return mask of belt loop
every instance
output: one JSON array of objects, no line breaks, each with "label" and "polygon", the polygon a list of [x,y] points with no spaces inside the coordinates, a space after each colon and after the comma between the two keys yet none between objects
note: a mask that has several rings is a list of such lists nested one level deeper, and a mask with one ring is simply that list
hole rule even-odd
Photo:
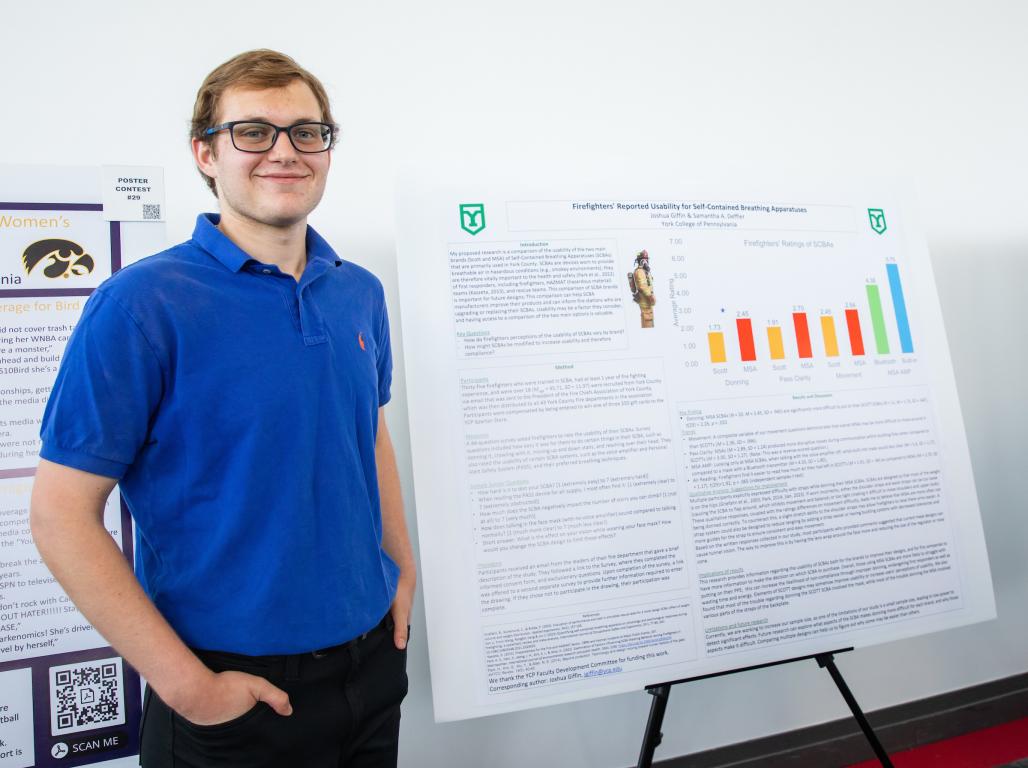
[{"label": "belt loop", "polygon": [[284,671],[285,675],[285,680],[290,681],[295,681],[300,680],[300,658],[299,654],[293,654],[285,656],[285,667]]}]

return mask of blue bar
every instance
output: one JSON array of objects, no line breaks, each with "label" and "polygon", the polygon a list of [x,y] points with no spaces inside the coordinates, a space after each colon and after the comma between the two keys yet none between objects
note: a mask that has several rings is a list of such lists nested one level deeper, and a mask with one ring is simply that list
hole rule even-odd
[{"label": "blue bar", "polygon": [[905,302],[897,264],[888,262],[887,267],[890,288],[899,334],[902,353],[913,353],[913,347]]}]

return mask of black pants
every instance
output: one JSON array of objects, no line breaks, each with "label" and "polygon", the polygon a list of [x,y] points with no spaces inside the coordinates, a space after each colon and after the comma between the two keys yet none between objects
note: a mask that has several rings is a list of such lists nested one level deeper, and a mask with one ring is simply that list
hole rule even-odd
[{"label": "black pants", "polygon": [[194,725],[171,710],[148,686],[145,695],[142,721],[140,763],[145,768],[207,768],[235,766],[250,768],[392,768],[396,766],[401,702],[407,691],[406,652],[396,649],[392,639],[392,619],[388,617],[364,637],[325,651],[287,656],[254,657],[223,652],[197,651],[197,655],[215,672],[234,670],[261,676],[289,693],[294,714],[282,718],[263,702],[229,722],[208,726]]}]

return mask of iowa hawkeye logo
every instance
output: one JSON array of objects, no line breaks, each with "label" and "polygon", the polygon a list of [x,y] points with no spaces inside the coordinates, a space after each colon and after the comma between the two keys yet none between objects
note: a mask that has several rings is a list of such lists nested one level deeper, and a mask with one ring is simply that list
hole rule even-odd
[{"label": "iowa hawkeye logo", "polygon": [[33,243],[25,249],[22,258],[26,273],[31,274],[34,268],[43,263],[42,271],[46,277],[54,279],[62,277],[67,278],[91,273],[95,266],[94,260],[83,247],[70,240],[50,238]]}]

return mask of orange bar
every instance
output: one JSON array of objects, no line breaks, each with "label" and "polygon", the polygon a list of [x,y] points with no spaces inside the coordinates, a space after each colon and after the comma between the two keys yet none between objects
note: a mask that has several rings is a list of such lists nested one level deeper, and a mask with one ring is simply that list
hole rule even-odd
[{"label": "orange bar", "polygon": [[807,314],[804,312],[793,312],[793,319],[799,356],[801,358],[812,358],[812,350],[811,341],[807,319]]},{"label": "orange bar", "polygon": [[822,315],[820,317],[826,356],[831,357],[835,357],[839,356],[839,348],[833,315]]},{"label": "orange bar", "polygon": [[710,351],[711,363],[725,363],[727,359],[724,335],[723,332],[708,332],[708,342]]},{"label": "orange bar", "polygon": [[865,354],[859,317],[858,313],[856,309],[846,309],[845,313],[852,354],[855,356],[861,356]]},{"label": "orange bar", "polygon": [[785,358],[785,354],[784,347],[782,329],[780,326],[768,326],[767,332],[771,358],[774,360],[780,360]]},{"label": "orange bar", "polygon": [[736,322],[742,362],[756,361],[756,355],[754,338],[752,328],[752,321],[748,318],[738,318]]}]

